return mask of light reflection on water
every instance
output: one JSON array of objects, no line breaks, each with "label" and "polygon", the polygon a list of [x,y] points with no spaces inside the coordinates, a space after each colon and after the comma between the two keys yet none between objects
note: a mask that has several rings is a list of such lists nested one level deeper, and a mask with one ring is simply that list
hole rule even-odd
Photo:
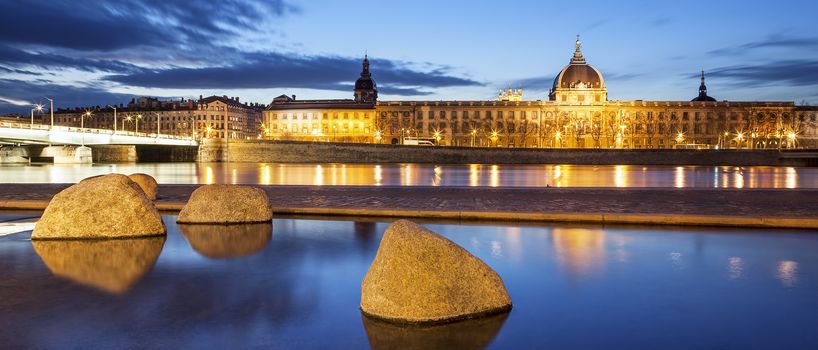
[{"label": "light reflection on water", "polygon": [[201,184],[224,183],[275,185],[361,186],[445,186],[498,187],[646,187],[753,188],[818,188],[818,168],[770,167],[751,167],[657,166],[636,166],[624,165],[602,166],[578,165],[518,165],[476,164],[461,165],[429,164],[304,164],[230,163],[146,163],[142,164],[97,164],[92,166],[43,164],[30,166],[0,166],[0,183],[73,183],[90,176],[114,172],[127,173],[141,172],[154,176],[161,184]]},{"label": "light reflection on water", "polygon": [[494,347],[499,348],[606,348],[613,344],[623,348],[719,348],[726,340],[734,348],[816,348],[818,279],[812,278],[818,270],[818,234],[807,232],[732,230],[677,230],[583,226],[460,225],[429,223],[423,225],[462,245],[500,273],[515,305],[508,317],[431,329],[404,328],[372,323],[359,315],[360,283],[377,249],[386,222],[275,219],[271,226],[176,226],[173,217],[165,217],[169,236],[156,242],[120,240],[113,246],[80,245],[76,247],[44,249],[28,240],[26,233],[0,237],[1,305],[0,341],[9,348],[96,347],[170,347],[241,348],[250,347],[347,348],[393,348],[400,344],[426,348]]}]

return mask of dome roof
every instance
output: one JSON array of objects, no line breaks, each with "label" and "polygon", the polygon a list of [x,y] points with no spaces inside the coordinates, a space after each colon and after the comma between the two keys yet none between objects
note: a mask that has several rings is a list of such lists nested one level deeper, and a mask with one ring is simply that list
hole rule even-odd
[{"label": "dome roof", "polygon": [[592,66],[587,64],[574,64],[572,63],[563,69],[557,76],[554,81],[553,88],[570,88],[577,87],[581,83],[588,88],[604,88],[604,81],[600,72]]},{"label": "dome roof", "polygon": [[581,86],[598,89],[605,87],[604,80],[601,73],[597,69],[590,65],[588,65],[581,52],[581,42],[577,39],[574,54],[569,64],[556,77],[553,84],[553,89],[562,88],[573,88]]}]

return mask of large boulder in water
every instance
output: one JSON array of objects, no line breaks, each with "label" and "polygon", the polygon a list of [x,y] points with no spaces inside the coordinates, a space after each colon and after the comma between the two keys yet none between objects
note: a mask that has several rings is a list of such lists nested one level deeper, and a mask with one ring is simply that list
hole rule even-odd
[{"label": "large boulder in water", "polygon": [[398,220],[387,229],[382,239],[374,260],[362,283],[361,310],[366,315],[391,322],[424,324],[449,322],[501,313],[511,309],[511,301],[502,280],[497,273],[480,260],[455,243],[410,221]]},{"label": "large boulder in water", "polygon": [[233,185],[206,185],[198,188],[193,192],[189,200],[177,218],[177,223],[204,224],[223,224],[268,222],[272,220],[273,214],[266,193],[261,189],[249,186]]},{"label": "large boulder in water", "polygon": [[62,191],[53,197],[33,230],[32,239],[71,239],[94,238],[120,238],[165,235],[165,227],[155,206],[146,196],[143,190],[127,176],[119,174],[111,174],[86,179]]},{"label": "large boulder in water", "polygon": [[181,224],[177,226],[193,249],[204,256],[215,259],[225,259],[253,255],[263,250],[269,243],[272,237],[272,223],[261,223],[220,225],[212,224]]},{"label": "large boulder in water", "polygon": [[160,254],[166,237],[149,237],[147,238],[97,240],[40,240],[32,242],[35,251],[43,261],[48,269],[56,276],[112,294],[121,294],[126,292],[136,284],[154,265]]},{"label": "large boulder in water", "polygon": [[156,180],[151,176],[146,174],[140,173],[135,173],[127,176],[138,185],[145,193],[148,199],[152,200],[152,201],[156,200],[157,195],[158,191],[158,184]]}]

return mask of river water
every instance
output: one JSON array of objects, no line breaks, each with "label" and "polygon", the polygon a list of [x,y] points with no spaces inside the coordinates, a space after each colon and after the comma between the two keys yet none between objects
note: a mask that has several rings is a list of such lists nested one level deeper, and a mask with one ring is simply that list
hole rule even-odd
[{"label": "river water", "polygon": [[163,184],[210,184],[217,183],[240,184],[288,185],[436,186],[539,187],[638,187],[761,188],[818,188],[818,168],[781,167],[687,166],[582,165],[508,165],[474,164],[470,165],[432,164],[293,164],[271,163],[128,163],[122,164],[68,165],[40,164],[26,166],[0,166],[0,183],[73,183],[90,176],[115,172],[128,174],[137,172],[150,174]]},{"label": "river water", "polygon": [[427,222],[423,225],[451,239],[493,267],[503,279],[515,307],[507,316],[434,328],[395,328],[363,318],[359,309],[361,281],[376,253],[387,222],[275,219],[272,224],[255,224],[236,231],[227,226],[175,225],[175,217],[167,216],[168,238],[97,241],[30,241],[30,231],[0,236],[0,343],[5,348],[210,348],[389,349],[398,348],[439,349],[480,348],[519,349],[818,349],[818,233],[805,231],[578,226],[528,226],[509,223],[488,225]]}]

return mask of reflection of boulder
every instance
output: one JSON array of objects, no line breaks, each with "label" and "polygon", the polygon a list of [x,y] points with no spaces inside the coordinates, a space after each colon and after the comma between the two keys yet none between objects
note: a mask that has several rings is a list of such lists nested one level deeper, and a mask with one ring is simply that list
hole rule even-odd
[{"label": "reflection of boulder", "polygon": [[484,349],[491,343],[502,327],[508,315],[507,313],[504,313],[485,318],[468,320],[460,322],[425,327],[390,324],[362,315],[363,324],[368,337],[371,348],[375,350],[384,349]]},{"label": "reflection of boulder", "polygon": [[480,260],[455,243],[410,221],[398,220],[389,226],[382,239],[375,258],[362,283],[361,310],[367,315],[396,322],[409,323],[435,323],[448,322],[508,311],[511,307],[511,301],[502,280],[497,273]]},{"label": "reflection of boulder", "polygon": [[53,197],[33,231],[31,239],[99,238],[152,236],[165,234],[165,228],[157,209],[137,184],[125,175],[117,174],[110,174],[86,179],[60,192]]},{"label": "reflection of boulder", "polygon": [[177,223],[214,223],[223,224],[268,222],[272,220],[273,214],[266,193],[261,189],[249,186],[233,185],[205,185],[196,189],[185,206],[181,211],[177,219]]},{"label": "reflection of boulder", "polygon": [[196,224],[192,225],[182,224],[178,225],[181,232],[186,238],[194,250],[204,256],[211,258],[228,258],[252,255],[264,249],[272,238],[272,223],[258,223],[253,224],[213,225]]},{"label": "reflection of boulder", "polygon": [[156,200],[157,195],[158,191],[158,185],[156,180],[151,176],[146,174],[140,173],[135,173],[127,176],[138,185],[145,193],[148,199],[152,200]]},{"label": "reflection of boulder", "polygon": [[115,240],[38,240],[32,241],[35,251],[54,275],[113,294],[121,294],[127,291],[145,275],[155,263],[161,251],[165,241],[165,237],[153,237]]}]

